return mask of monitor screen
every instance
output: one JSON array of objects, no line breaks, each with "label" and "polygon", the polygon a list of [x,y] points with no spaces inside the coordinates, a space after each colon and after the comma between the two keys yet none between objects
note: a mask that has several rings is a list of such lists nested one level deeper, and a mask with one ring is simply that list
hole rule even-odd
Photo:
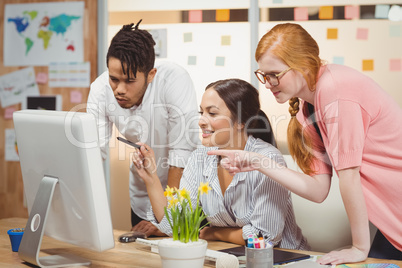
[{"label": "monitor screen", "polygon": [[38,258],[38,255],[43,234],[62,241],[97,251],[103,251],[114,247],[114,239],[101,155],[98,140],[98,134],[95,119],[91,114],[76,112],[37,110],[23,110],[14,112],[13,116],[18,150],[29,216],[19,251],[20,258],[40,266],[46,266],[46,263],[77,261],[67,259],[70,257],[50,256]]}]

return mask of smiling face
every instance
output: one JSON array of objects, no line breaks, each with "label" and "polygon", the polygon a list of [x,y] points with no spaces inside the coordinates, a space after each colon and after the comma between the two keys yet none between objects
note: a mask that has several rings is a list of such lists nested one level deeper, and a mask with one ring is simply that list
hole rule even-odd
[{"label": "smiling face", "polygon": [[233,123],[231,113],[224,101],[212,87],[206,90],[203,95],[200,106],[200,111],[201,117],[199,121],[199,125],[202,131],[202,143],[204,146],[211,147],[216,146],[222,149],[225,148],[240,148],[244,142],[243,127],[237,123]]},{"label": "smiling face", "polygon": [[[278,103],[284,103],[290,99],[294,97],[299,97],[303,98],[304,93],[306,89],[310,92],[307,85],[306,81],[301,73],[295,70],[291,69],[289,71],[279,77],[279,85],[275,86],[271,86],[268,82],[264,84],[266,88],[271,90],[275,98]],[[277,57],[271,54],[269,50],[265,53],[264,53],[258,61],[259,70],[266,74],[278,74],[285,70],[289,68],[286,64]]]},{"label": "smiling face", "polygon": [[129,80],[127,73],[125,75],[122,68],[121,63],[117,58],[111,57],[108,62],[109,78],[109,82],[112,89],[115,97],[119,105],[123,108],[130,108],[136,105],[140,105],[142,101],[144,95],[149,83],[151,83],[156,73],[156,68],[152,69],[146,76],[144,72],[137,72],[136,77],[131,74]]}]

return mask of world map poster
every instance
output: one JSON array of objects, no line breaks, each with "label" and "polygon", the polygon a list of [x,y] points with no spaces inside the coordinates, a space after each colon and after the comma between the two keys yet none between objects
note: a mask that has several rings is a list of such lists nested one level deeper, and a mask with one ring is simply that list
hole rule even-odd
[{"label": "world map poster", "polygon": [[52,2],[48,3],[14,4],[9,4],[5,5],[4,24],[4,66],[24,66],[29,65],[42,66],[46,66],[51,62],[83,62],[83,26],[84,2]]}]

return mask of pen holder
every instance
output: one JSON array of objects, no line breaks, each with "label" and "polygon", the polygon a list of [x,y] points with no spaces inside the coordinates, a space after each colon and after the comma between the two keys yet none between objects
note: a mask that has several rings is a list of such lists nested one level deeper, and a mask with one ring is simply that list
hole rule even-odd
[{"label": "pen holder", "polygon": [[11,229],[7,231],[7,233],[9,236],[11,244],[12,250],[14,252],[18,252],[19,247],[24,233],[24,228],[14,228],[16,229]]},{"label": "pen holder", "polygon": [[246,247],[245,249],[246,261],[246,267],[249,268],[272,268],[273,266],[273,247],[269,246],[265,248],[250,248]]}]

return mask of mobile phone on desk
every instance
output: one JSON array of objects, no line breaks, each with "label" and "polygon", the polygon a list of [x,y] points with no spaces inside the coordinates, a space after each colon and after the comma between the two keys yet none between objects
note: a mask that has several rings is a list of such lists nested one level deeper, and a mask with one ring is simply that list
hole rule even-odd
[{"label": "mobile phone on desk", "polygon": [[148,236],[144,233],[136,231],[130,231],[132,232],[125,233],[119,236],[119,242],[126,243],[135,242],[137,239],[138,238],[146,239],[147,237]]},{"label": "mobile phone on desk", "polygon": [[117,137],[117,141],[118,140],[131,146],[139,149],[141,148],[141,146],[136,144],[121,137]]}]

